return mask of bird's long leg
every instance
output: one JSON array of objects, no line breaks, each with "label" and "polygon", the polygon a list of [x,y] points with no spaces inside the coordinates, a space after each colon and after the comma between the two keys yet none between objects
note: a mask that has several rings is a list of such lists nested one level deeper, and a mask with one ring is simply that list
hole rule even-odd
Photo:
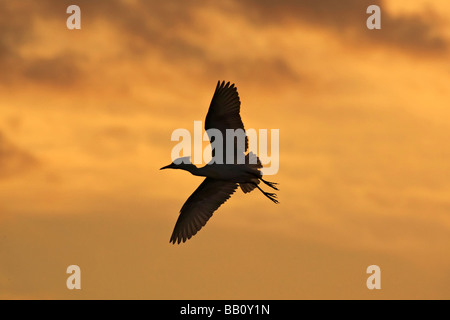
[{"label": "bird's long leg", "polygon": [[279,191],[278,187],[275,186],[279,184],[278,183],[272,182],[265,180],[260,176],[262,175],[258,175],[253,173],[252,174],[264,183],[273,189]]},{"label": "bird's long leg", "polygon": [[259,187],[258,184],[254,183],[252,184],[254,185],[267,197],[272,201],[277,204],[280,202],[276,199],[277,197],[278,196],[274,193],[270,193],[266,192]]},{"label": "bird's long leg", "polygon": [[277,190],[280,190],[275,186],[278,185],[278,183],[267,181],[260,177],[259,179],[264,183],[275,190],[279,191]]}]

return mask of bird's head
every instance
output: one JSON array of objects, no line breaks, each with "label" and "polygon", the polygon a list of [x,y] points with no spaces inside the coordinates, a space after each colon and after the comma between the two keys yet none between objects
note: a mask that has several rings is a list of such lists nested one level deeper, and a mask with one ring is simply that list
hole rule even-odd
[{"label": "bird's head", "polygon": [[183,157],[175,159],[171,164],[170,164],[161,168],[160,169],[160,170],[167,169],[177,169],[190,170],[188,169],[196,166],[192,164],[190,160],[190,157]]}]

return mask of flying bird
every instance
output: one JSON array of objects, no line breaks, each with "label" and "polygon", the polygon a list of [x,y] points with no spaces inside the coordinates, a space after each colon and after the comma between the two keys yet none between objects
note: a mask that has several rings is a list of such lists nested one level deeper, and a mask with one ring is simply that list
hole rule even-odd
[{"label": "flying bird", "polygon": [[[202,176],[206,177],[200,185],[187,200],[182,207],[169,242],[174,244],[184,242],[192,237],[205,225],[212,215],[223,203],[227,201],[239,186],[245,194],[257,188],[268,198],[275,203],[278,203],[277,194],[266,192],[259,187],[260,180],[273,189],[278,190],[277,183],[267,181],[262,178],[262,164],[255,154],[250,152],[244,155],[246,161],[241,165],[235,161],[230,164],[223,161],[222,163],[211,162],[202,167],[197,167],[189,161],[189,157],[178,158],[168,165],[159,169],[179,169],[187,171],[196,176]],[[248,148],[248,140],[246,135],[243,149],[236,141],[227,141],[226,129],[231,129],[235,130],[240,129],[245,133],[243,123],[240,116],[240,99],[235,85],[218,81],[205,121],[205,129],[212,145],[215,138],[208,129],[217,129],[222,133],[223,141],[223,159],[227,158],[227,144],[232,143],[235,159],[242,153],[246,153]],[[213,160],[215,156],[215,148],[212,152]]]}]

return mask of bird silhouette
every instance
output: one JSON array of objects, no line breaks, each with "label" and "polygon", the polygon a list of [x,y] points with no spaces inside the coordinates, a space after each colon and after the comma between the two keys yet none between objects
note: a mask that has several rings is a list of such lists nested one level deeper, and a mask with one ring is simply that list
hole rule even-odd
[{"label": "bird silhouette", "polygon": [[[267,181],[262,178],[262,165],[258,157],[251,152],[244,154],[248,148],[248,140],[246,135],[243,148],[233,136],[233,141],[227,141],[228,137],[225,133],[227,129],[241,130],[245,133],[243,123],[240,116],[240,99],[235,85],[218,81],[205,121],[205,129],[212,145],[215,138],[211,133],[209,129],[219,130],[223,138],[223,150],[212,149],[213,160],[217,151],[222,151],[223,160],[230,155],[230,148],[226,149],[227,144],[232,144],[233,158],[232,163],[221,161],[211,162],[202,167],[197,167],[191,163],[189,157],[178,158],[168,165],[159,169],[179,169],[187,171],[196,176],[202,176],[206,177],[200,185],[187,200],[182,207],[169,242],[174,243],[184,242],[192,237],[205,225],[212,215],[223,203],[227,201],[239,186],[245,194],[257,188],[268,198],[275,203],[279,203],[276,194],[266,192],[259,187],[260,180],[273,189],[278,190],[277,183]],[[236,159],[241,155],[245,159],[244,163],[240,164]]]}]

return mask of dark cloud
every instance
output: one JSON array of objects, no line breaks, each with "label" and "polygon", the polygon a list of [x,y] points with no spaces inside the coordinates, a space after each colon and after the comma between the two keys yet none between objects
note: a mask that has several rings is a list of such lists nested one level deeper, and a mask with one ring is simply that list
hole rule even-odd
[{"label": "dark cloud", "polygon": [[25,22],[30,21],[30,16],[26,11],[18,15],[19,8],[20,9],[16,2],[12,3],[0,2],[0,69],[2,70],[2,74],[0,77],[0,82],[5,83],[12,81],[15,75],[17,68],[21,66],[22,62],[19,52],[20,45],[24,43],[30,39],[30,26]]},{"label": "dark cloud", "polygon": [[[62,53],[55,56],[43,58],[35,56],[24,56],[20,49],[36,40],[37,36],[34,26],[35,19],[51,20],[56,18],[53,14],[55,5],[45,1],[39,4],[29,1],[24,1],[19,3],[5,2],[0,2],[0,67],[2,70],[2,77],[0,77],[0,83],[7,84],[17,81],[28,80],[37,83],[45,84],[62,85],[71,84],[81,72],[79,70],[79,61],[80,57],[73,53]],[[65,18],[65,11],[61,11],[58,16]]]},{"label": "dark cloud", "polygon": [[403,50],[415,53],[444,53],[448,51],[449,46],[448,39],[439,33],[438,28],[432,21],[432,17],[415,15],[409,16],[404,16],[392,17],[386,14],[382,20],[382,29],[375,32],[371,32],[367,29],[363,29],[366,36],[373,41],[390,46],[399,48]]},{"label": "dark cloud", "polygon": [[[101,21],[105,23],[116,31],[117,40],[123,42],[123,48],[129,53],[133,53],[135,58],[148,56],[150,49],[161,51],[170,58],[177,57],[177,58],[194,56],[198,58],[202,57],[203,50],[182,37],[179,31],[188,28],[195,28],[196,22],[193,11],[205,4],[205,0],[177,1],[158,1],[154,0],[130,2],[124,1],[92,1],[82,0],[77,2],[82,11],[82,31],[87,32],[96,22]],[[47,4],[53,7],[53,14],[61,16],[65,19],[67,15],[63,14],[72,1],[60,1],[56,6],[52,0]]]},{"label": "dark cloud", "polygon": [[[273,85],[273,81],[280,83],[288,81],[294,83],[302,82],[307,77],[292,68],[288,61],[282,58],[276,57],[241,57],[233,59],[224,60],[209,58],[208,64],[215,73],[225,78],[237,79],[236,81],[252,79],[252,82],[258,82],[264,84]],[[234,68],[229,68],[231,64]]]},{"label": "dark cloud", "polygon": [[[448,40],[439,32],[438,27],[433,18],[427,13],[420,15],[403,15],[395,16],[384,10],[386,1],[378,0],[347,0],[343,1],[327,0],[320,1],[310,0],[289,0],[279,1],[261,0],[244,0],[238,2],[241,6],[241,14],[248,16],[255,23],[266,25],[271,24],[281,25],[287,23],[307,24],[316,27],[330,30],[343,39],[365,44],[376,44],[394,47],[408,51],[424,53],[439,53],[446,52],[448,48]],[[369,16],[366,12],[367,7],[371,5],[378,5],[381,9],[381,30],[368,30],[366,26],[366,20]]]},{"label": "dark cloud", "polygon": [[79,58],[75,55],[67,54],[69,55],[62,55],[51,58],[39,58],[26,63],[23,73],[25,77],[32,81],[42,84],[53,84],[58,86],[71,85],[77,80],[82,73],[79,64]]},{"label": "dark cloud", "polygon": [[[115,39],[120,45],[120,52],[104,58],[104,65],[125,61],[138,65],[142,61],[152,57],[170,65],[177,65],[183,68],[187,65],[199,65],[197,76],[207,76],[212,72],[219,75],[242,79],[249,78],[264,81],[268,78],[298,80],[299,76],[283,57],[269,57],[260,52],[260,57],[242,55],[225,58],[218,58],[211,54],[207,43],[196,43],[184,36],[186,29],[193,33],[200,34],[205,27],[204,22],[195,21],[194,12],[206,3],[204,0],[196,1],[171,2],[149,1],[132,2],[116,1],[77,1],[82,11],[82,29],[74,32],[89,32],[100,22],[115,31]],[[91,61],[79,53],[63,51],[55,56],[47,57],[21,57],[20,47],[28,43],[38,36],[32,26],[33,19],[60,20],[61,28],[65,28],[66,8],[73,2],[67,1],[41,1],[39,6],[27,1],[27,9],[21,13],[20,19],[10,18],[20,10],[17,6],[2,4],[9,14],[4,14],[3,26],[8,26],[0,31],[0,39],[10,39],[1,41],[3,67],[9,74],[8,78],[3,78],[0,82],[6,83],[15,80],[26,80],[38,85],[71,86],[81,79],[86,79],[88,68]],[[101,77],[101,70],[96,70],[95,76]],[[154,72],[144,68],[143,72]],[[230,65],[236,66],[230,71]]]},{"label": "dark cloud", "polygon": [[[187,41],[177,32],[188,25],[192,26],[196,23],[191,15],[193,9],[197,7],[203,1],[193,1],[174,4],[170,2],[149,1],[133,3],[121,1],[85,1],[81,0],[76,3],[82,10],[82,29],[77,31],[67,31],[69,36],[76,32],[82,35],[73,41],[83,40],[83,35],[95,29],[96,23],[101,22],[106,26],[115,30],[115,40],[121,44],[122,50],[118,55],[111,58],[122,60],[125,56],[127,60],[137,62],[156,52],[160,53],[169,61],[185,59],[194,59],[201,60],[204,56],[204,49]],[[24,56],[20,51],[25,45],[29,45],[43,36],[34,27],[35,21],[40,20],[46,21],[59,22],[62,29],[66,29],[66,20],[68,16],[66,9],[73,1],[44,1],[38,2],[24,1],[19,4],[8,2],[0,2],[0,67],[2,71],[1,83],[6,84],[16,81],[24,80],[39,84],[68,85],[74,84],[77,80],[85,76],[87,70],[82,68],[82,61],[89,60],[81,52],[89,52],[89,48],[72,52],[62,51],[50,57],[40,57],[33,55]],[[110,62],[105,60],[105,65]]]},{"label": "dark cloud", "polygon": [[[297,81],[303,77],[290,64],[288,59],[282,56],[272,57],[263,52],[243,54],[219,59],[212,54],[206,37],[204,43],[194,41],[185,35],[187,29],[191,34],[200,35],[208,27],[212,28],[214,37],[220,37],[220,30],[227,26],[215,25],[213,20],[210,26],[196,19],[197,10],[213,5],[205,0],[179,1],[93,1],[81,0],[76,3],[82,8],[82,31],[68,31],[68,36],[73,36],[77,32],[80,40],[100,23],[114,31],[114,40],[120,45],[120,51],[105,57],[103,66],[124,61],[138,65],[149,57],[183,68],[187,65],[196,64],[201,72],[228,75],[230,66],[235,66],[232,76],[244,79],[250,77],[256,80],[283,74],[282,78]],[[353,46],[365,47],[373,45],[396,48],[413,53],[442,53],[447,51],[448,41],[440,32],[434,20],[425,13],[421,15],[404,15],[394,16],[383,9],[385,2],[381,0],[352,0],[340,1],[288,0],[280,1],[258,0],[243,0],[230,3],[215,2],[213,7],[228,16],[232,25],[234,17],[239,16],[258,26],[306,25],[327,30]],[[18,2],[0,2],[0,66],[2,73],[0,84],[25,81],[40,85],[70,86],[85,80],[91,71],[93,61],[88,60],[89,48],[74,51],[64,48],[53,56],[40,57],[32,54],[24,56],[21,49],[31,44],[42,36],[35,27],[35,21],[57,21],[64,30],[67,17],[66,9],[73,2],[44,0],[39,3],[25,0]],[[382,30],[368,30],[366,26],[366,9],[371,3],[382,7]],[[96,70],[95,77],[102,77],[101,70]],[[225,45],[233,45],[229,38]]]},{"label": "dark cloud", "polygon": [[36,166],[38,162],[36,158],[29,153],[23,150],[16,146],[7,139],[1,131],[0,134],[0,179],[8,177],[25,172],[31,169]]}]

